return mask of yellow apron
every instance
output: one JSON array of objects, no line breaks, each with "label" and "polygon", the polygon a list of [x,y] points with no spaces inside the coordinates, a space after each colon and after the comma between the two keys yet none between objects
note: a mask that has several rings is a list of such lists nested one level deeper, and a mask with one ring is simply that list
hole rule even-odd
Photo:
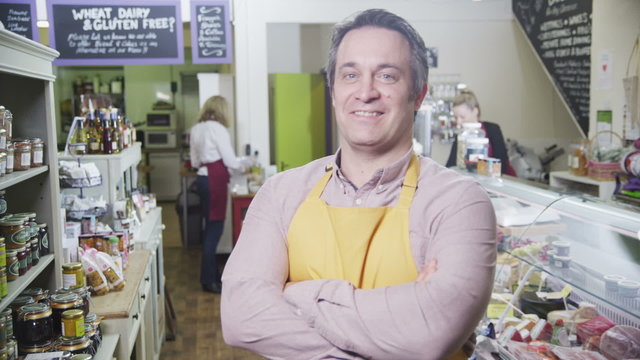
[{"label": "yellow apron", "polygon": [[[418,273],[411,251],[409,232],[409,209],[414,196],[419,174],[419,160],[414,155],[406,172],[398,203],[395,207],[347,208],[329,206],[320,197],[333,172],[330,166],[297,210],[291,222],[288,233],[289,282],[320,279],[338,279],[347,280],[360,289],[371,289],[416,281]],[[460,350],[453,359],[468,359]]]}]

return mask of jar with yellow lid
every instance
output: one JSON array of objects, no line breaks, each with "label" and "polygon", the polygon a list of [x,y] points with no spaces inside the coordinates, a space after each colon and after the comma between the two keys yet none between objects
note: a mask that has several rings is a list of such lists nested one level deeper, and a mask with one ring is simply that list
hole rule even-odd
[{"label": "jar with yellow lid", "polygon": [[40,138],[36,137],[30,139],[31,143],[31,167],[39,167],[44,165],[44,141]]},{"label": "jar with yellow lid", "polygon": [[14,162],[15,148],[12,142],[8,142],[6,148],[6,163],[5,170],[6,174],[8,174],[13,173],[14,169]]},{"label": "jar with yellow lid", "polygon": [[65,310],[61,315],[61,322],[62,336],[67,337],[80,337],[85,335],[85,331],[84,314],[83,310],[79,309]]},{"label": "jar with yellow lid", "polygon": [[22,171],[30,169],[31,165],[31,153],[32,149],[31,145],[31,141],[27,139],[16,141],[14,143],[14,171]]},{"label": "jar with yellow lid", "polygon": [[74,293],[66,293],[62,294],[56,294],[51,296],[50,301],[51,306],[53,313],[52,317],[53,319],[53,327],[54,335],[59,336],[61,333],[61,323],[62,313],[67,310],[76,309],[82,310],[84,303],[81,297]]},{"label": "jar with yellow lid", "polygon": [[53,337],[52,310],[49,305],[41,303],[35,303],[23,306],[19,309],[18,316],[16,323],[16,337],[19,344],[31,346],[40,345],[51,341]]},{"label": "jar with yellow lid", "polygon": [[86,285],[84,271],[80,262],[73,262],[62,265],[63,275],[63,287],[69,289],[73,289],[83,287]]},{"label": "jar with yellow lid", "polygon": [[23,219],[10,217],[10,218],[6,217],[0,220],[0,236],[5,237],[5,244],[7,249],[16,249],[20,247],[24,247],[26,242],[30,237],[30,228],[25,227]]}]

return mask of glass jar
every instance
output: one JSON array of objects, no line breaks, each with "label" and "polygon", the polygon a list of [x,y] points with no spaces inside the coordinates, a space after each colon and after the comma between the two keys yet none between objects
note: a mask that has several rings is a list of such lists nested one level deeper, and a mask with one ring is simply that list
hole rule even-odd
[{"label": "glass jar", "polygon": [[17,280],[19,276],[19,264],[17,256],[17,250],[7,250],[7,267],[6,265],[7,273],[7,281],[9,282]]},{"label": "glass jar", "polygon": [[37,237],[31,239],[30,243],[31,247],[31,253],[32,265],[36,266],[39,262],[39,250],[38,241]]},{"label": "glass jar", "polygon": [[5,217],[8,206],[6,199],[6,191],[4,190],[0,190],[0,218],[4,218]]},{"label": "glass jar", "polygon": [[14,360],[18,358],[18,350],[17,343],[14,339],[8,338],[7,343],[7,348],[6,346],[7,352],[7,358],[10,360]]},{"label": "glass jar", "polygon": [[13,134],[12,132],[13,128],[12,124],[13,120],[13,116],[10,110],[5,108],[3,116],[3,122],[2,126],[6,131],[7,140],[9,141],[12,140],[12,136]]},{"label": "glass jar", "polygon": [[64,311],[61,315],[61,322],[62,336],[67,337],[80,337],[85,335],[85,328],[83,310],[77,309],[73,309]]},{"label": "glass jar", "polygon": [[30,270],[32,267],[32,260],[30,243],[27,243],[25,247],[26,258],[27,266],[26,271]]},{"label": "glass jar", "polygon": [[5,321],[5,325],[6,335],[7,341],[13,337],[13,331],[12,314],[12,310],[11,308],[7,308],[0,312],[0,318],[3,318]]},{"label": "glass jar", "polygon": [[92,325],[89,323],[85,323],[85,335],[91,342],[91,347],[96,350],[99,349],[101,343],[101,339],[98,338],[98,334],[96,328]]},{"label": "glass jar", "polygon": [[56,294],[51,296],[50,300],[51,306],[53,313],[53,325],[54,335],[59,336],[61,333],[61,316],[64,311],[74,309],[78,309],[82,310],[84,305],[82,298],[78,295],[74,293],[65,293],[63,294]]},{"label": "glass jar", "polygon": [[24,247],[27,240],[30,236],[30,229],[26,228],[22,219],[10,217],[6,216],[0,222],[0,236],[5,237],[6,249],[16,249],[20,247]]},{"label": "glass jar", "polygon": [[95,355],[91,353],[91,341],[85,336],[76,338],[68,337],[60,337],[59,341],[56,347],[56,350],[61,351],[69,351],[72,355],[79,354],[86,354]]},{"label": "glass jar", "polygon": [[20,295],[30,296],[33,297],[36,302],[42,302],[48,299],[49,291],[38,287],[33,287],[35,288],[28,288],[24,290],[23,291]]},{"label": "glass jar", "polygon": [[4,237],[0,237],[0,268],[2,267],[6,267],[7,263],[6,262],[6,252],[5,239]]},{"label": "glass jar", "polygon": [[6,150],[7,142],[7,130],[3,127],[1,128],[0,129],[0,150]]},{"label": "glass jar", "polygon": [[38,226],[39,230],[38,231],[38,238],[40,249],[40,256],[48,255],[50,252],[50,250],[48,238],[48,228],[46,223],[42,223],[38,224]]},{"label": "glass jar", "polygon": [[35,303],[34,304],[26,305],[19,309],[18,318],[16,324],[16,338],[21,346],[25,345],[30,346],[40,345],[51,341],[53,336],[52,311],[48,304]]},{"label": "glass jar", "polygon": [[50,352],[53,348],[53,344],[51,340],[45,343],[30,346],[28,345],[24,345],[20,342],[18,350],[20,355],[26,355],[36,353],[43,353]]},{"label": "glass jar", "polygon": [[36,215],[38,215],[34,212],[26,212],[22,213],[17,213],[12,216],[12,218],[18,219],[19,218],[23,220],[24,222],[24,226],[28,228],[29,230],[29,236],[30,238],[37,234],[38,229],[38,225],[36,219]]},{"label": "glass jar", "polygon": [[586,176],[588,172],[587,165],[587,157],[589,145],[589,140],[575,140],[571,142],[568,157],[568,164],[569,172],[574,175],[581,176]]},{"label": "glass jar", "polygon": [[30,169],[31,165],[31,144],[30,140],[22,140],[14,142],[14,171],[22,171]]},{"label": "glass jar", "polygon": [[[98,348],[102,341],[102,333],[100,324],[102,318],[95,313],[88,313],[85,317],[85,323],[88,327],[86,328],[89,329],[89,325],[95,332],[95,334],[92,339]],[[89,332],[87,329],[87,333]]]},{"label": "glass jar", "polygon": [[7,155],[5,150],[0,150],[0,177],[1,177],[5,176],[6,172],[6,159]]},{"label": "glass jar", "polygon": [[27,254],[26,249],[24,246],[17,249],[16,250],[19,266],[19,276],[23,276],[26,274],[27,270]]},{"label": "glass jar", "polygon": [[0,348],[5,348],[7,344],[7,333],[6,324],[7,320],[4,316],[0,316]]},{"label": "glass jar", "polygon": [[14,160],[15,148],[12,142],[8,142],[6,148],[6,163],[5,170],[6,174],[8,174],[13,173],[14,169]]},{"label": "glass jar", "polygon": [[12,329],[13,334],[14,330],[17,335],[17,327],[16,323],[18,318],[19,310],[22,306],[33,304],[36,302],[32,297],[28,296],[18,296],[10,303],[9,308],[11,309]]},{"label": "glass jar", "polygon": [[5,298],[8,294],[8,284],[7,271],[6,267],[0,267],[0,298]]},{"label": "glass jar", "polygon": [[84,273],[81,262],[73,262],[62,265],[63,275],[63,287],[67,289],[73,289],[82,287],[86,286]]},{"label": "glass jar", "polygon": [[30,139],[31,145],[31,167],[39,167],[44,165],[44,141],[40,138],[35,137]]}]

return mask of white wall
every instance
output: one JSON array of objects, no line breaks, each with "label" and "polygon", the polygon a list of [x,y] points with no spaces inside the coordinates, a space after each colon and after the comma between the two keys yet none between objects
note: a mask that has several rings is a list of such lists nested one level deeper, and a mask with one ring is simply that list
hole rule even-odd
[{"label": "white wall", "polygon": [[[628,61],[635,40],[640,34],[640,0],[617,0],[613,3],[609,0],[593,0],[592,34],[592,56],[590,118],[590,138],[595,134],[596,124],[596,110],[612,110],[613,120],[613,130],[622,136],[623,124],[624,92],[621,79],[625,76]],[[598,77],[599,57],[605,52],[610,52],[613,56],[612,68],[613,72],[613,85],[609,90],[598,87]],[[631,72],[637,71],[640,75],[640,60],[637,56],[631,66]]]},{"label": "white wall", "polygon": [[268,57],[268,73],[298,73],[302,72],[300,51],[301,37],[301,29],[299,24],[267,24],[267,31]]}]

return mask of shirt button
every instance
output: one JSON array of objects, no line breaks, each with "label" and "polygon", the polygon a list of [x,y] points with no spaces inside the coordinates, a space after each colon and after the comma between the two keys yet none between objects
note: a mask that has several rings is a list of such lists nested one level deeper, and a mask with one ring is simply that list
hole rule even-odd
[{"label": "shirt button", "polygon": [[359,197],[358,199],[356,199],[355,203],[357,204],[355,205],[359,205],[363,202],[362,201]]}]

